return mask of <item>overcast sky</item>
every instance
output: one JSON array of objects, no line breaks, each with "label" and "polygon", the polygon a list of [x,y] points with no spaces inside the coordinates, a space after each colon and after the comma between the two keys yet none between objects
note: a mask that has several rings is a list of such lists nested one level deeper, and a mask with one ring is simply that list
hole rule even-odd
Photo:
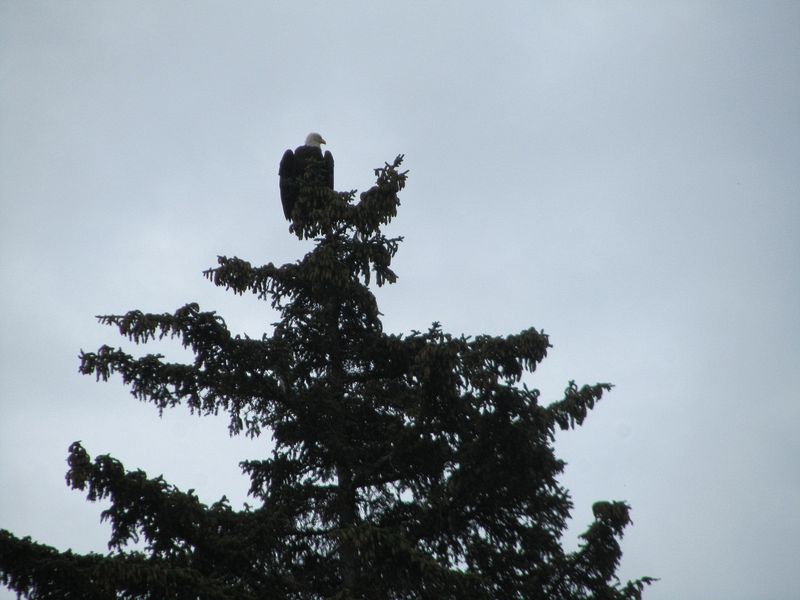
[{"label": "overcast sky", "polygon": [[200,275],[222,254],[260,263],[297,261],[311,246],[288,234],[278,198],[277,164],[285,148],[299,145],[310,130],[321,132],[335,157],[338,190],[369,188],[373,169],[403,152],[411,175],[390,233],[406,236],[395,263],[399,283],[376,291],[388,332],[425,329],[436,319],[452,334],[513,334],[532,325],[550,334],[554,348],[530,383],[548,399],[559,399],[567,382],[616,384],[580,429],[559,436],[556,452],[569,463],[563,480],[576,504],[568,546],[590,521],[592,501],[617,498],[632,504],[634,524],[626,533],[621,577],[656,576],[647,599],[795,599],[800,533],[800,234],[800,2],[423,2],[386,4],[374,2],[45,2],[1,0],[0,20],[0,526],[62,549],[104,551],[109,529],[98,521],[101,508],[65,486],[67,447],[79,439],[92,455],[107,453],[213,502],[226,494],[237,507],[246,499],[247,482],[236,463],[268,452],[267,442],[228,438],[225,420],[190,418],[182,408],[163,415],[132,398],[118,381],[100,385],[77,373],[78,352],[109,344],[134,350],[93,316],[135,309],[166,313],[192,301],[222,313],[233,332],[260,335],[277,317],[264,303],[227,294]]}]

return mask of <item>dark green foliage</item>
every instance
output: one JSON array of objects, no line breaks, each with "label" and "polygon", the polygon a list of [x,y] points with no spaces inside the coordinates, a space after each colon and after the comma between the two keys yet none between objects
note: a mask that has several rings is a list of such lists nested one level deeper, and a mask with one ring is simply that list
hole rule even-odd
[{"label": "dark green foliage", "polygon": [[[159,478],[126,469],[108,454],[92,459],[77,441],[70,448],[67,482],[90,500],[108,499],[110,506],[101,516],[111,524],[110,554],[81,556],[55,550],[5,532],[0,536],[0,572],[4,584],[32,598],[256,598],[607,599],[639,598],[648,577],[623,585],[614,577],[621,555],[618,541],[629,522],[628,506],[621,502],[598,502],[580,549],[566,554],[561,543],[572,503],[557,479],[565,464],[552,453],[554,432],[579,425],[610,385],[568,386],[563,399],[543,406],[538,391],[520,384],[524,373],[533,372],[551,347],[545,333],[532,329],[505,337],[449,335],[436,322],[426,331],[402,335],[384,334],[375,297],[367,285],[396,282],[390,263],[402,238],[385,238],[380,228],[395,216],[405,178],[400,158],[376,171],[377,185],[360,195],[333,192],[308,177],[302,186],[291,229],[299,238],[316,239],[316,248],[295,264],[254,267],[241,259],[223,257],[205,274],[215,285],[270,301],[281,317],[259,341],[231,334],[222,318],[191,303],[169,314],[135,312],[98,318],[136,344],[166,337],[178,338],[195,355],[192,364],[169,363],[158,353],[139,358],[108,346],[81,355],[80,371],[103,380],[118,374],[136,398],[155,404],[160,411],[182,404],[202,414],[228,413],[230,434],[271,435],[275,447],[271,456],[242,463],[256,506],[234,511],[225,498],[209,507]],[[143,540],[144,552],[126,551],[129,544]]]}]

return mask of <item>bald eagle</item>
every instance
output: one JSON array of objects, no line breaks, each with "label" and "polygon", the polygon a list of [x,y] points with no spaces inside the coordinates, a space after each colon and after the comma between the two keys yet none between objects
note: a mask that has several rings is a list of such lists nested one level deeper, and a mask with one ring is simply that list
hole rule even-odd
[{"label": "bald eagle", "polygon": [[312,132],[306,138],[304,145],[300,146],[293,151],[289,149],[285,152],[280,163],[279,172],[281,201],[286,219],[291,220],[293,210],[298,197],[300,182],[304,175],[310,160],[316,159],[319,163],[321,168],[320,179],[328,188],[333,189],[334,181],[334,161],[330,151],[326,151],[323,156],[320,145],[326,143],[319,133]]}]

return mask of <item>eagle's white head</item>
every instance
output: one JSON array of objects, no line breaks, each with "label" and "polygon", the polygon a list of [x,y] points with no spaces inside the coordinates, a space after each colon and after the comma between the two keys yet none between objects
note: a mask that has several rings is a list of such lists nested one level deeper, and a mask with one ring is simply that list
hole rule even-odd
[{"label": "eagle's white head", "polygon": [[321,144],[325,144],[326,142],[319,133],[313,132],[308,134],[305,141],[305,145],[308,146],[320,147]]}]

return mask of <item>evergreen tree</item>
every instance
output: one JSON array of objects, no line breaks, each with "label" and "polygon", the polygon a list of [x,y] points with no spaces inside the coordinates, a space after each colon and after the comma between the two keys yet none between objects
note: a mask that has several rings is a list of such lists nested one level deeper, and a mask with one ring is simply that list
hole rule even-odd
[{"label": "evergreen tree", "polygon": [[[241,259],[223,257],[205,275],[215,284],[239,294],[252,293],[269,302],[281,317],[261,340],[231,334],[221,316],[190,303],[171,314],[130,313],[98,318],[136,344],[175,336],[195,354],[193,364],[170,363],[157,353],[138,358],[108,346],[81,355],[80,372],[105,380],[118,374],[136,398],[152,403],[161,411],[183,404],[202,415],[227,411],[231,435],[270,435],[275,448],[269,457],[242,462],[256,506],[234,511],[225,498],[209,507],[160,478],[127,469],[108,454],[92,459],[78,441],[69,448],[67,483],[93,500],[111,501],[101,516],[113,526],[108,554],[62,552],[0,530],[0,582],[28,598],[326,599],[606,599],[639,598],[650,577],[623,584],[614,576],[621,554],[618,541],[629,522],[629,508],[624,502],[599,502],[578,550],[566,553],[560,542],[572,507],[568,493],[556,480],[564,466],[551,449],[555,431],[579,425],[610,385],[568,386],[563,399],[543,406],[538,391],[520,383],[547,356],[548,336],[532,328],[506,337],[449,335],[436,322],[426,331],[400,335],[384,333],[370,281],[380,286],[397,280],[390,264],[402,238],[386,238],[380,229],[395,216],[406,177],[399,158],[376,171],[376,185],[360,195],[330,191],[308,168],[290,229],[300,239],[315,239],[316,247],[297,263],[255,267]],[[144,552],[127,548],[142,537],[146,544]]]}]

